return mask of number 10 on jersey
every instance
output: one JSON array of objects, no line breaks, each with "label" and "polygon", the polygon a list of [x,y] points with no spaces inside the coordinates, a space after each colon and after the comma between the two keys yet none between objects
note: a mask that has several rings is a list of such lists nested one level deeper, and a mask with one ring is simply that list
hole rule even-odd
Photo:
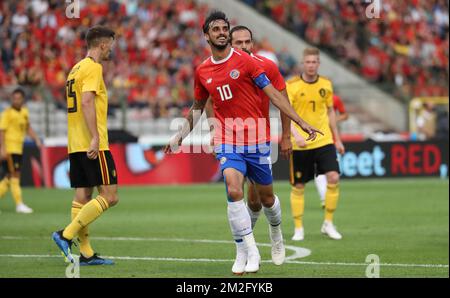
[{"label": "number 10 on jersey", "polygon": [[219,91],[222,102],[223,101],[232,99],[233,96],[230,88],[229,84],[225,84],[227,85],[220,86],[216,88]]}]

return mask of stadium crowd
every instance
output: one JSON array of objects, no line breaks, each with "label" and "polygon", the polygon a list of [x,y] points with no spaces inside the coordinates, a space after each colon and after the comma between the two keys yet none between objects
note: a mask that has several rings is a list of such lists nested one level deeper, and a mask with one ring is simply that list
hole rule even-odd
[{"label": "stadium crowd", "polygon": [[[408,100],[414,96],[437,96],[448,95],[449,63],[449,2],[445,0],[382,0],[378,18],[367,18],[365,9],[374,1],[324,0],[242,0],[267,15],[284,27],[288,28],[309,42],[324,49],[370,81],[378,83],[397,96]],[[369,12],[376,13],[371,6]]]},{"label": "stadium crowd", "polygon": [[[123,98],[130,106],[141,108],[144,117],[156,117],[177,116],[186,112],[190,106],[193,98],[193,68],[211,54],[200,29],[209,8],[192,0],[181,1],[171,0],[111,0],[105,1],[91,0],[87,6],[87,0],[80,0],[80,18],[66,18],[66,1],[50,0],[36,0],[18,1],[8,0],[0,2],[0,87],[16,85],[36,87],[25,89],[33,92],[28,96],[37,101],[42,100],[44,93],[50,91],[60,108],[65,108],[64,88],[66,76],[71,67],[85,55],[84,34],[89,27],[95,24],[106,24],[115,30],[117,35],[113,58],[104,68],[105,81],[109,88],[111,106],[120,106]],[[280,52],[278,57],[283,73],[287,76],[295,66],[295,60],[284,52]],[[274,51],[266,41],[262,40],[257,46],[267,51]]]}]

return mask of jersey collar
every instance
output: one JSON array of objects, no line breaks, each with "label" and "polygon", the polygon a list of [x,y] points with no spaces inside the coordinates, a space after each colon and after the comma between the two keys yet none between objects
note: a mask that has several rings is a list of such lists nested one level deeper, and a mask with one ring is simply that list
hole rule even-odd
[{"label": "jersey collar", "polygon": [[209,57],[211,58],[211,62],[214,64],[221,64],[229,60],[233,54],[234,52],[234,48],[231,48],[230,53],[229,52],[228,56],[221,60],[215,61],[217,60],[214,60],[213,56]]},{"label": "jersey collar", "polygon": [[317,81],[318,83],[318,81],[320,77],[320,75],[317,75],[317,78],[313,81],[312,82],[306,81],[304,80],[302,75],[304,74],[302,72],[300,75],[300,79],[304,82],[308,84],[315,84]]}]

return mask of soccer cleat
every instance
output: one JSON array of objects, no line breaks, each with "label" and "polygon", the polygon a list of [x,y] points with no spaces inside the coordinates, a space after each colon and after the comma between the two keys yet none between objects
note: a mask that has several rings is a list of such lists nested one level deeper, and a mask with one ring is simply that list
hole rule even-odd
[{"label": "soccer cleat", "polygon": [[237,248],[236,258],[234,263],[232,267],[232,270],[233,274],[237,275],[241,275],[245,273],[245,269],[247,261],[247,250],[245,249],[241,249]]},{"label": "soccer cleat", "polygon": [[258,272],[260,265],[261,258],[259,252],[257,248],[255,246],[255,249],[249,250],[248,256],[247,259],[247,263],[245,267],[245,272],[248,273],[254,273]]},{"label": "soccer cleat", "polygon": [[322,233],[327,235],[331,238],[335,240],[339,240],[342,239],[342,235],[337,231],[335,226],[330,222],[328,221],[324,221],[321,230]]},{"label": "soccer cleat", "polygon": [[301,228],[295,228],[295,230],[294,234],[292,238],[293,241],[300,241],[304,240],[304,229],[303,227]]},{"label": "soccer cleat", "polygon": [[81,253],[80,256],[79,260],[80,262],[80,266],[84,266],[103,265],[114,265],[114,263],[112,260],[100,258],[97,253],[94,253],[94,255],[88,258],[84,257]]},{"label": "soccer cleat", "polygon": [[65,257],[66,257],[69,262],[74,263],[74,259],[71,253],[71,249],[72,241],[65,239],[62,235],[63,230],[62,230],[55,232],[52,234],[52,238],[64,256]]},{"label": "soccer cleat", "polygon": [[33,213],[33,210],[26,205],[22,203],[16,206],[16,212],[19,213],[25,214],[29,214]]},{"label": "soccer cleat", "polygon": [[325,209],[325,201],[323,200],[321,200],[321,208],[324,209]]},{"label": "soccer cleat", "polygon": [[270,229],[270,234],[271,242],[272,246],[271,251],[272,260],[275,265],[282,265],[285,259],[285,246],[284,246],[282,233],[280,225],[279,225],[275,227],[271,226]]}]

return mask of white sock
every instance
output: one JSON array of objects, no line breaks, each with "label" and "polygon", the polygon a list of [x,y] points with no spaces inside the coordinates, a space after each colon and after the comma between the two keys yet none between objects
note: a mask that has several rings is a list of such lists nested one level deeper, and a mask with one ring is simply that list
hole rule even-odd
[{"label": "white sock", "polygon": [[325,201],[325,197],[327,186],[327,182],[326,175],[319,175],[315,177],[315,181],[316,187],[318,191],[321,201],[323,202]]},{"label": "white sock", "polygon": [[235,239],[236,248],[237,252],[246,252],[247,247],[245,243],[242,238],[237,238],[239,239]]},{"label": "white sock", "polygon": [[261,210],[254,212],[256,211],[251,210],[249,206],[247,204],[247,209],[251,219],[251,224],[252,230],[253,230],[256,223],[261,212]]},{"label": "white sock", "polygon": [[250,216],[247,210],[245,202],[242,200],[235,202],[228,202],[228,206],[227,210],[228,218],[232,234],[236,242],[236,243],[246,235],[252,233],[251,222]]},{"label": "white sock", "polygon": [[281,223],[281,209],[280,202],[277,196],[275,194],[274,197],[274,203],[271,207],[267,208],[268,207],[263,207],[264,212],[270,225],[273,226],[279,226]]}]

